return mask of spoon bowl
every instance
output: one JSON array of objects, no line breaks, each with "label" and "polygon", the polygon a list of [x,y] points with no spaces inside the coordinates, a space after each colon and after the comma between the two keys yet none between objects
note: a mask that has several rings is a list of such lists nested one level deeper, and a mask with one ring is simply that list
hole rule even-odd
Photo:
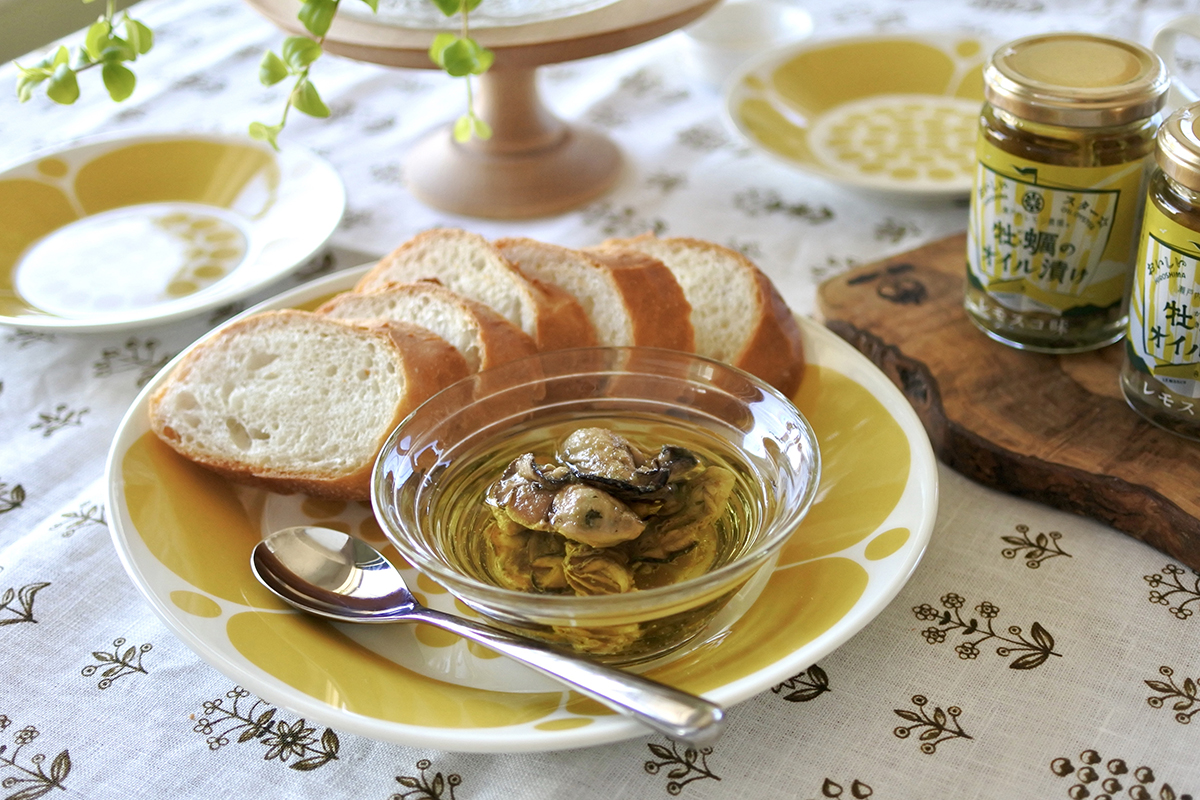
[{"label": "spoon bowl", "polygon": [[279,530],[257,544],[251,554],[251,569],[260,582],[283,601],[304,612],[340,622],[369,623],[422,622],[453,632],[512,658],[668,736],[695,745],[711,744],[719,737],[723,724],[724,710],[709,701],[639,676],[467,619],[421,606],[409,591],[399,571],[369,544],[335,530],[310,525]]}]

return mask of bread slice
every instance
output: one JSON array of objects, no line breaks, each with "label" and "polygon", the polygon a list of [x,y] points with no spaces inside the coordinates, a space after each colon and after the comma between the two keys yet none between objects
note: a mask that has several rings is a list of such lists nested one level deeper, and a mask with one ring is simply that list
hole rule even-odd
[{"label": "bread slice", "polygon": [[316,313],[340,320],[389,320],[407,322],[428,329],[454,346],[463,357],[470,372],[485,370],[503,363],[536,354],[537,346],[532,338],[488,307],[463,297],[440,285],[425,281],[370,293],[348,292],[338,295],[317,309]]},{"label": "bread slice", "polygon": [[188,352],[149,400],[152,431],[181,455],[232,479],[285,493],[297,491],[329,498],[368,500],[372,466],[387,436],[416,406],[435,392],[467,374],[466,361],[452,346],[421,327],[394,322],[357,326],[304,311],[285,310],[259,313],[230,324]]},{"label": "bread slice", "polygon": [[692,309],[691,318],[695,334],[695,352],[731,364],[755,375],[791,397],[799,386],[805,363],[801,331],[792,313],[770,280],[749,260],[735,251],[713,243],[689,238],[659,238],[650,233],[628,239],[611,239],[601,243],[600,250],[634,249],[660,259],[674,275]]},{"label": "bread slice", "polygon": [[560,288],[539,284],[527,278],[502,256],[496,248],[482,236],[457,229],[433,229],[417,235],[385,257],[359,281],[355,291],[373,292],[400,284],[422,281],[433,281],[467,298],[488,306],[533,338],[541,350],[589,346],[596,344],[595,334],[578,302]]},{"label": "bread slice", "polygon": [[526,238],[505,238],[494,243],[498,250],[524,274],[544,284],[553,284],[572,295],[580,304],[596,332],[598,343],[608,346],[648,346],[693,352],[694,344],[690,307],[671,271],[657,259],[635,250],[606,250],[587,253]]}]

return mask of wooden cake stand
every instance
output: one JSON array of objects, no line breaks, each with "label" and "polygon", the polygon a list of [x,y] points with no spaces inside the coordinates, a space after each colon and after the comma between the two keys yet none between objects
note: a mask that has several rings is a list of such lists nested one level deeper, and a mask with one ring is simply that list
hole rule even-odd
[{"label": "wooden cake stand", "polygon": [[[688,24],[716,4],[717,0],[620,0],[596,10],[548,21],[472,30],[471,37],[496,54],[491,69],[477,80],[476,111],[493,129],[492,139],[456,143],[449,126],[440,128],[417,143],[406,156],[405,171],[408,187],[420,200],[435,208],[463,215],[499,219],[516,219],[551,215],[580,206],[611,188],[620,173],[622,161],[618,148],[603,135],[569,125],[551,114],[540,100],[535,72],[538,66],[596,56],[654,39]],[[341,14],[334,21],[323,43],[327,51],[360,61],[407,68],[436,68],[427,55],[435,30],[403,28]],[[305,34],[297,16],[299,0],[248,0],[249,4],[287,33]],[[447,30],[453,29],[456,20],[447,20]]]}]

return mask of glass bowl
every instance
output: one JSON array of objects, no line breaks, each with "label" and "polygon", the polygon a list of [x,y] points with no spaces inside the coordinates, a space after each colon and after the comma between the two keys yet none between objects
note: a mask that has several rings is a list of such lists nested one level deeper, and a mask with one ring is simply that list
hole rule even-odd
[{"label": "glass bowl", "polygon": [[[620,665],[643,664],[679,650],[705,632],[738,591],[763,585],[781,549],[806,514],[816,492],[821,467],[817,441],[810,424],[784,396],[755,377],[720,362],[686,353],[648,348],[589,348],[548,352],[500,366],[459,381],[422,404],[392,433],[377,459],[372,484],[372,504],[386,536],[409,563],[495,625]],[[499,564],[495,534],[484,533],[493,520],[485,491],[520,453],[531,452],[544,464],[569,432],[582,427],[605,427],[627,436],[649,453],[664,445],[683,445],[710,463],[727,467],[735,476],[729,509],[695,576],[675,562],[700,559],[699,555],[631,566],[639,574],[657,575],[649,586],[610,595],[519,591],[496,582],[489,570]],[[727,610],[718,622],[725,627],[734,621]],[[671,584],[672,570],[683,571],[684,579]]]}]

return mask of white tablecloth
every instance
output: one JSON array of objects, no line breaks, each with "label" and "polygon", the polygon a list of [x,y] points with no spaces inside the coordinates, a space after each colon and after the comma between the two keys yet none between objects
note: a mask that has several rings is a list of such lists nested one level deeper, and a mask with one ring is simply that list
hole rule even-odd
[{"label": "white tablecloth", "polygon": [[[713,239],[751,253],[798,313],[814,311],[816,285],[834,274],[964,229],[964,207],[866,197],[781,167],[737,141],[722,124],[719,94],[681,69],[679,33],[614,55],[541,69],[545,100],[560,116],[604,129],[626,154],[629,166],[614,191],[584,208],[549,220],[509,223],[456,218],[423,206],[406,193],[401,155],[416,136],[461,112],[462,87],[436,72],[392,70],[333,58],[321,59],[315,78],[334,114],[324,122],[294,115],[282,140],[315,149],[336,165],[348,189],[348,211],[327,254],[245,303],[175,325],[99,336],[0,330],[0,797],[308,797],[499,798],[530,797],[1063,798],[1177,798],[1200,792],[1200,727],[1188,724],[1200,707],[1200,586],[1197,574],[1109,527],[989,491],[942,468],[941,504],[932,543],[913,577],[893,603],[852,640],[793,679],[732,708],[727,733],[711,750],[689,754],[657,735],[576,751],[521,755],[464,754],[403,747],[336,732],[337,757],[305,771],[283,737],[222,738],[221,710],[256,700],[200,660],[161,625],[122,570],[106,530],[103,460],[121,415],[142,386],[170,356],[237,309],[325,271],[353,266],[434,225],[454,225],[492,236],[519,234],[575,246],[648,230]],[[285,90],[258,85],[257,61],[282,35],[237,0],[147,0],[134,10],[157,31],[157,48],[135,66],[140,84],[129,102],[112,105],[92,73],[82,77],[84,97],[72,108],[39,97],[21,107],[10,90],[0,98],[0,140],[5,163],[88,134],[174,130],[242,132],[251,120],[274,120]],[[818,38],[873,31],[966,30],[1000,40],[1058,28],[1108,32],[1148,43],[1159,23],[1200,5],[1186,0],[974,0],[962,3],[867,0],[835,4],[809,3]],[[973,618],[1051,635],[1054,656],[1027,670],[989,641],[975,647],[955,620]],[[301,734],[300,717],[280,708],[276,716]],[[15,84],[16,69],[0,67],[0,87]]]}]

